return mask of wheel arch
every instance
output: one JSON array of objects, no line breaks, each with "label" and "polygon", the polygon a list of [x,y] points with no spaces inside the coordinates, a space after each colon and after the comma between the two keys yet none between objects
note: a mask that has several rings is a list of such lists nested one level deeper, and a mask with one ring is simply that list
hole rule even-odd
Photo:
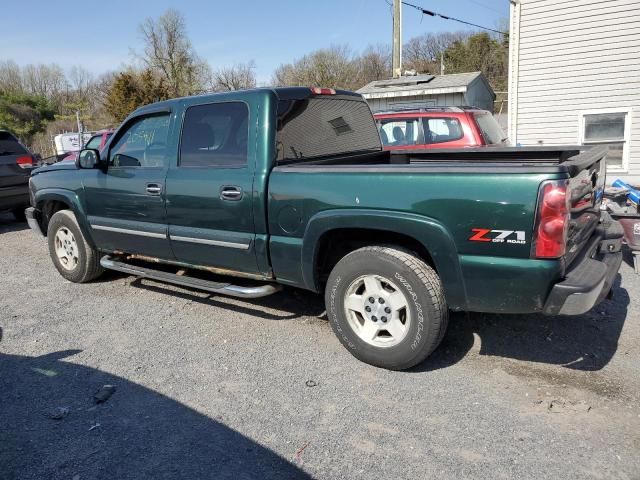
[{"label": "wheel arch", "polygon": [[56,212],[66,209],[71,210],[74,214],[84,237],[91,246],[95,246],[86,218],[86,216],[81,204],[80,200],[75,192],[68,190],[62,189],[46,188],[35,193],[35,203],[36,207],[41,213],[41,225],[43,233],[46,237],[48,224],[50,219]]},{"label": "wheel arch", "polygon": [[449,307],[455,310],[463,310],[466,306],[466,294],[455,242],[446,228],[436,220],[416,214],[378,210],[340,210],[322,211],[311,218],[305,231],[302,248],[302,273],[305,286],[311,290],[321,292],[327,275],[341,257],[362,246],[379,245],[398,246],[414,252],[435,269],[440,277]]}]

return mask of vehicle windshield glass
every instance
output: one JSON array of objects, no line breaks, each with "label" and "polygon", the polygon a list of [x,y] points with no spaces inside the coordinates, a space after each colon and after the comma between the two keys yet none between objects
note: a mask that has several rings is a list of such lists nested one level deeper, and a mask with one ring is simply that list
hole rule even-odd
[{"label": "vehicle windshield glass", "polygon": [[380,132],[381,141],[384,146],[401,146],[414,145],[424,143],[419,118],[410,118],[406,119],[394,118],[384,119],[378,121]]},{"label": "vehicle windshield glass", "polygon": [[28,153],[25,148],[21,145],[14,136],[7,132],[0,132],[0,155],[15,155],[24,154]]},{"label": "vehicle windshield glass", "polygon": [[508,143],[507,137],[494,117],[489,112],[484,114],[476,114],[475,117],[477,124],[480,129],[486,143],[491,145],[504,144]]},{"label": "vehicle windshield glass", "polygon": [[89,140],[85,146],[85,148],[90,149],[99,149],[101,143],[102,137],[102,135],[98,135],[94,136]]},{"label": "vehicle windshield glass", "polygon": [[278,163],[289,163],[321,157],[337,156],[369,151],[380,151],[381,147],[373,117],[367,103],[358,98],[352,98],[324,96],[297,100],[280,100],[278,107],[278,118],[276,148],[276,159]]}]

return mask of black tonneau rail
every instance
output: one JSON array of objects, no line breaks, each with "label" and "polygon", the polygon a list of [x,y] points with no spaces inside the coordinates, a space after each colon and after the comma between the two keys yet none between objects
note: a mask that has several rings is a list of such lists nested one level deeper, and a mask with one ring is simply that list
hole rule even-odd
[{"label": "black tonneau rail", "polygon": [[573,177],[605,157],[607,153],[607,147],[599,146],[592,147],[582,146],[539,146],[534,147],[486,147],[455,149],[443,149],[401,150],[390,150],[392,163],[411,164],[429,164],[456,161],[468,164],[478,163],[485,164],[489,162],[493,164],[502,164],[531,163],[543,165],[560,165]]}]

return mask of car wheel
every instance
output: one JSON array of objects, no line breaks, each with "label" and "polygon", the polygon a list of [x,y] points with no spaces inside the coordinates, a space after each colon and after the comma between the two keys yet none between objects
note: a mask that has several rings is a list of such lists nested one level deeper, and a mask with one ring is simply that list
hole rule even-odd
[{"label": "car wheel", "polygon": [[24,209],[16,209],[12,211],[12,213],[16,221],[21,222],[22,222],[26,221],[26,217]]},{"label": "car wheel", "polygon": [[439,277],[433,269],[413,253],[397,248],[374,246],[359,249],[343,257],[336,265],[330,274],[325,292],[326,309],[332,328],[343,345],[357,358],[369,364],[393,370],[403,370],[419,364],[436,349],[444,335],[448,321],[448,310]]},{"label": "car wheel", "polygon": [[75,215],[69,210],[62,210],[55,213],[49,221],[47,237],[50,255],[56,268],[63,277],[75,283],[85,283],[97,278],[105,270],[99,265],[100,257],[98,251],[88,244],[79,227]]}]

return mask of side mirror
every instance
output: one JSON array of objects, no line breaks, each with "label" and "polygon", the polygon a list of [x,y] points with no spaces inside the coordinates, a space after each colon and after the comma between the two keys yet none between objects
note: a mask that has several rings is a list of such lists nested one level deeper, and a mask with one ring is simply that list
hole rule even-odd
[{"label": "side mirror", "polygon": [[94,149],[82,149],[79,153],[76,159],[76,166],[81,169],[93,169],[98,167],[100,163],[100,154],[98,150]]}]

